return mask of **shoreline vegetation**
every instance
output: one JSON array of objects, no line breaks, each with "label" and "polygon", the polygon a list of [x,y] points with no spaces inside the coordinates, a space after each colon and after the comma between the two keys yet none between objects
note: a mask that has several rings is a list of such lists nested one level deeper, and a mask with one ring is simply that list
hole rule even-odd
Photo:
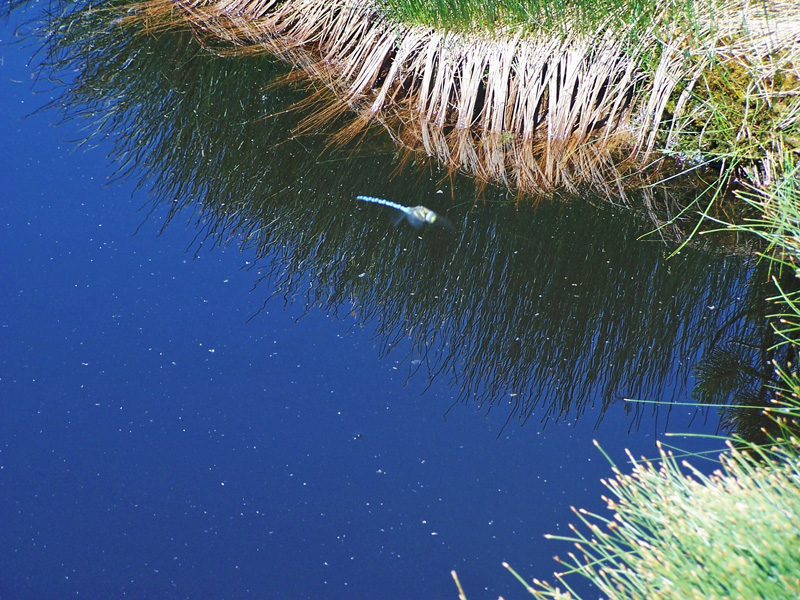
[{"label": "shoreline vegetation", "polygon": [[614,478],[608,481],[610,517],[575,511],[581,524],[567,540],[577,546],[556,576],[560,588],[515,575],[536,598],[573,598],[566,575],[587,577],[609,598],[797,598],[800,594],[800,379],[796,369],[800,339],[800,283],[783,284],[800,271],[800,3],[788,0],[653,0],[649,2],[614,0],[574,3],[473,0],[126,0],[115,24],[138,27],[144,35],[186,26],[212,51],[223,54],[269,53],[277,55],[334,92],[340,102],[305,123],[309,129],[323,128],[330,118],[351,110],[356,117],[332,139],[346,143],[375,121],[388,129],[400,145],[435,158],[442,165],[532,196],[587,186],[624,198],[625,190],[646,187],[682,173],[707,169],[715,181],[697,193],[709,199],[697,204],[705,215],[721,197],[755,211],[756,217],[721,225],[763,238],[775,277],[775,333],[790,359],[774,366],[778,381],[768,408],[760,410],[775,423],[761,445],[735,440],[717,462],[717,473],[707,477],[664,450],[656,461],[633,461],[631,475],[614,466]]},{"label": "shoreline vegetation", "polygon": [[615,195],[693,170],[709,169],[722,188],[741,180],[766,189],[774,183],[769,176],[800,148],[800,5],[791,1],[662,0],[646,3],[603,0],[572,6],[546,2],[412,2],[405,0],[150,0],[134,4],[123,21],[151,31],[186,25],[213,51],[231,53],[267,52],[279,56],[332,90],[342,103],[307,120],[308,129],[322,129],[334,114],[350,109],[357,117],[332,137],[340,144],[358,135],[370,123],[381,122],[400,145],[434,158],[442,165],[535,197],[559,189],[574,191],[585,185]]}]

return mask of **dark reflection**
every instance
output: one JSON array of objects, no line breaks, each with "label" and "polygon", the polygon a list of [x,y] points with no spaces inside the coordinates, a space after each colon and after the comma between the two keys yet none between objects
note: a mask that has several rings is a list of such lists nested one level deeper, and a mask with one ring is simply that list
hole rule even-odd
[{"label": "dark reflection", "polygon": [[[197,245],[238,243],[255,252],[261,290],[373,326],[381,355],[402,352],[411,376],[450,380],[457,402],[475,403],[487,412],[497,407],[509,421],[572,419],[589,410],[599,422],[610,406],[625,397],[655,400],[686,399],[686,382],[697,363],[705,386],[718,368],[722,338],[764,341],[768,333],[761,312],[754,319],[745,290],[746,279],[759,270],[743,251],[736,254],[693,248],[667,260],[670,250],[655,236],[641,241],[642,222],[608,204],[605,198],[558,198],[533,208],[517,206],[501,192],[486,188],[480,195],[466,179],[441,177],[424,164],[409,165],[399,174],[393,143],[379,131],[338,152],[325,152],[325,137],[291,135],[300,117],[291,107],[305,98],[302,92],[268,86],[285,68],[263,56],[219,58],[198,46],[187,32],[148,34],[140,28],[119,26],[114,2],[90,12],[77,9],[51,23],[46,70],[55,77],[71,77],[56,103],[67,118],[86,117],[91,136],[111,136],[120,176],[134,176],[155,195],[152,210],[189,218],[198,224]],[[357,195],[378,196],[408,206],[425,205],[455,224],[453,229],[416,230],[391,226],[384,207],[354,201]],[[664,189],[665,205],[685,206],[679,192]],[[699,400],[721,397],[700,387]],[[642,412],[638,404],[633,410],[632,425]]]},{"label": "dark reflection", "polygon": [[[796,328],[786,325],[782,315],[782,306],[772,296],[777,291],[771,280],[773,278],[784,292],[795,295],[800,289],[794,267],[764,260],[759,269],[759,277],[754,279],[748,287],[746,301],[741,308],[742,312],[731,316],[730,320],[719,327],[711,339],[704,357],[696,367],[697,384],[692,392],[695,400],[704,404],[723,405],[720,411],[722,426],[746,440],[764,444],[780,436],[780,430],[774,411],[770,417],[769,409],[776,409],[775,401],[780,399],[780,391],[785,385],[778,373],[796,374],[797,352],[800,342]],[[743,332],[737,324],[745,319],[753,325]],[[791,417],[785,416],[782,424],[797,430],[797,422],[786,421]]]}]

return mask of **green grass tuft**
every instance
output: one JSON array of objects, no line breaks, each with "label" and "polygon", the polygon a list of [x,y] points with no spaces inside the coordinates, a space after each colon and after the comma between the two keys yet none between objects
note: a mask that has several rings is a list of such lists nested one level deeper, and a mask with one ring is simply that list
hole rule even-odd
[{"label": "green grass tuft", "polygon": [[[775,599],[800,597],[800,457],[797,446],[793,444],[773,453],[761,452],[754,461],[751,453],[733,449],[722,457],[722,468],[708,477],[662,451],[660,464],[634,461],[632,474],[620,474],[606,483],[612,494],[607,506],[614,513],[612,518],[575,511],[585,528],[566,540],[574,542],[580,550],[564,563],[566,570],[557,577],[566,586],[565,574],[577,573],[590,578],[607,598],[768,598]],[[557,591],[551,585],[541,584],[533,594],[537,598],[553,597]]]},{"label": "green grass tuft", "polygon": [[542,30],[557,31],[579,27],[588,32],[595,30],[598,25],[609,20],[625,23],[636,22],[652,12],[652,3],[640,0],[587,0],[568,2],[555,2],[545,0],[377,0],[376,4],[384,13],[387,18],[397,22],[464,32],[484,31],[496,33],[506,27],[514,28],[521,27],[532,34]]}]

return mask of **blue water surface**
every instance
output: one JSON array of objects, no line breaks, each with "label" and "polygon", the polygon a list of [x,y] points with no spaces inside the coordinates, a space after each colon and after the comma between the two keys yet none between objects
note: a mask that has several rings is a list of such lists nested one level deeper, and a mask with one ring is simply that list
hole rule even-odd
[{"label": "blue water surface", "polygon": [[[546,533],[567,535],[572,505],[603,512],[601,477],[610,476],[610,466],[593,445],[594,438],[620,463],[625,447],[650,457],[664,426],[647,416],[634,431],[622,408],[613,408],[596,431],[594,420],[504,427],[505,415],[461,404],[448,411],[457,394],[445,381],[406,380],[408,371],[394,355],[381,359],[369,329],[275,298],[252,321],[270,291],[253,286],[256,274],[246,268],[254,258],[233,248],[197,249],[194,229],[177,222],[161,232],[164,215],[140,210],[148,201],[147,192],[124,182],[108,184],[110,147],[77,147],[80,122],[54,126],[54,111],[30,114],[49,98],[32,94],[31,47],[0,45],[0,258],[0,600],[87,598],[295,599],[314,598],[457,598],[450,571],[456,568],[469,598],[525,598],[528,594],[500,565],[507,560],[527,577],[552,578],[554,555],[568,553],[570,545],[543,539]],[[674,409],[670,429],[682,431],[691,411]]]}]

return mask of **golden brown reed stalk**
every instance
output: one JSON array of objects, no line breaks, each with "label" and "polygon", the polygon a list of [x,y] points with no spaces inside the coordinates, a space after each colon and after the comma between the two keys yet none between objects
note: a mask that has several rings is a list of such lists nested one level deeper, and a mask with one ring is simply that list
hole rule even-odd
[{"label": "golden brown reed stalk", "polygon": [[[482,179],[507,183],[523,191],[536,193],[587,182],[596,185],[604,180],[621,189],[623,177],[650,161],[657,143],[672,147],[688,123],[711,118],[702,111],[686,112],[697,86],[713,60],[768,60],[779,54],[800,57],[800,4],[768,0],[767,5],[739,0],[709,0],[694,3],[697,13],[687,22],[676,21],[668,0],[656,3],[650,21],[629,25],[608,21],[590,32],[545,32],[524,35],[521,28],[472,35],[390,23],[366,0],[150,0],[139,6],[130,20],[142,19],[150,29],[174,25],[177,12],[199,37],[219,49],[222,42],[236,52],[266,51],[278,55],[325,83],[360,116],[338,138],[356,134],[371,119],[390,124],[398,138],[453,168],[469,171]],[[656,59],[655,69],[641,64],[642,58]]]}]

